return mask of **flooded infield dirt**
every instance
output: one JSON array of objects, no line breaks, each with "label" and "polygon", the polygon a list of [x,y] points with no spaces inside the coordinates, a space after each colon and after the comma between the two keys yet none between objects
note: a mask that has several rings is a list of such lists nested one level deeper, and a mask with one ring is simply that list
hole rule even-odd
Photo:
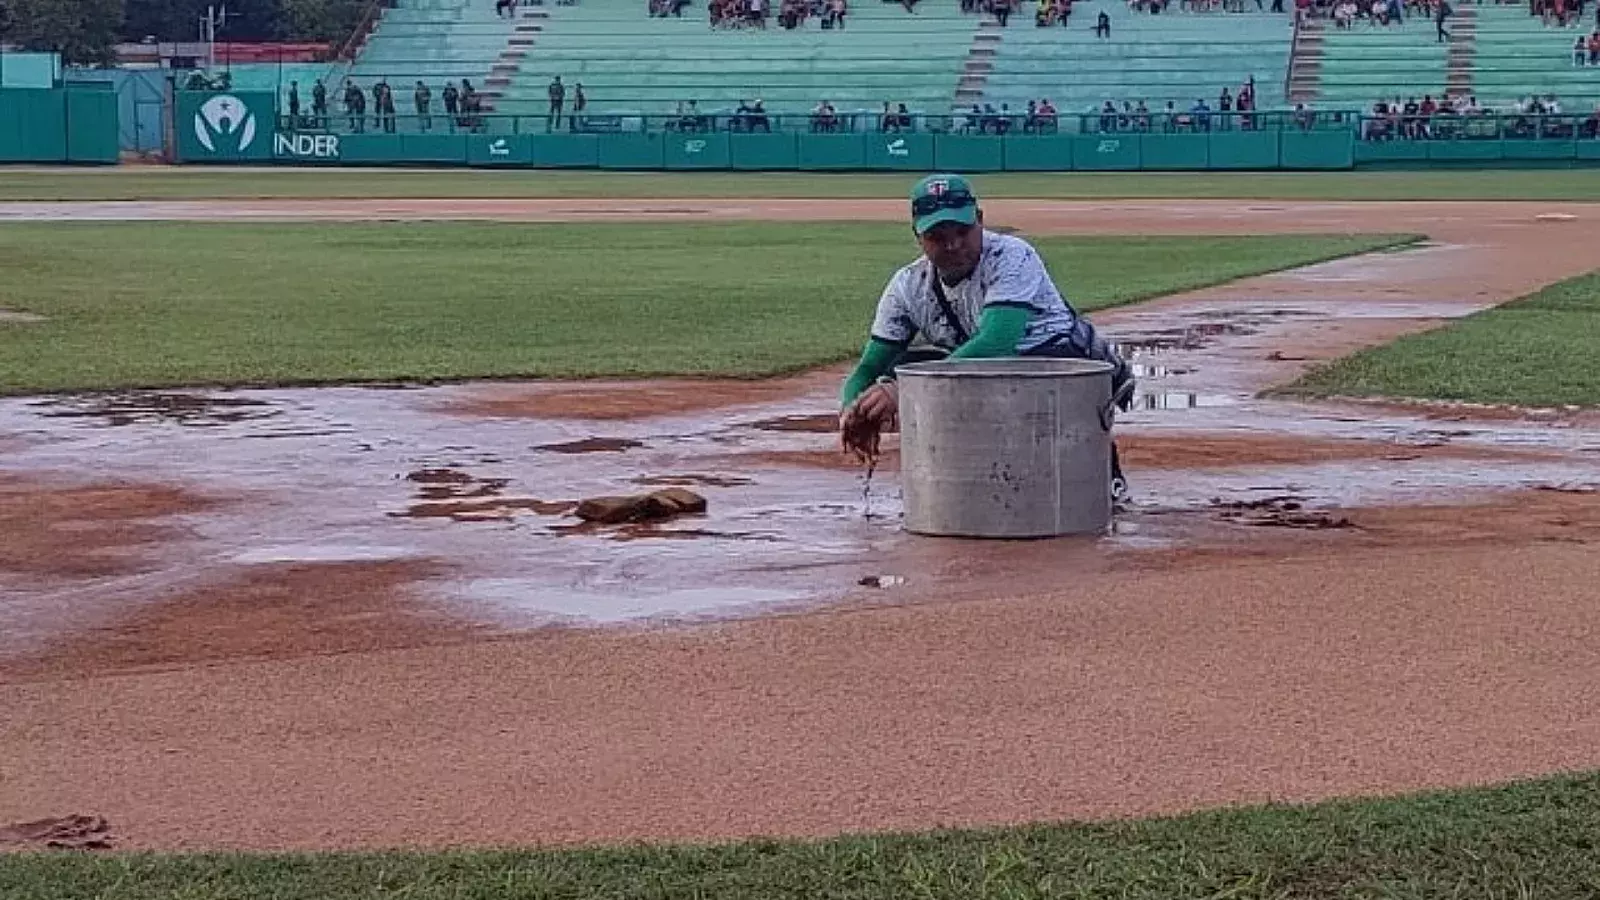
[{"label": "flooded infield dirt", "polygon": [[[1594,683],[1592,546],[1600,542],[1600,425],[1593,418],[1349,403],[1306,404],[1257,396],[1316,362],[1468,313],[1600,262],[1580,227],[1535,221],[1533,205],[1351,204],[1048,204],[1010,200],[990,214],[1029,233],[1415,229],[1435,234],[1432,245],[1308,267],[1093,315],[1139,369],[1138,400],[1117,423],[1133,497],[1105,538],[1011,543],[918,539],[900,532],[896,453],[867,477],[836,452],[837,367],[779,380],[351,386],[311,390],[169,391],[0,399],[0,700],[19,727],[0,739],[0,753],[33,776],[0,802],[0,822],[34,823],[85,812],[115,822],[118,847],[317,848],[723,837],[1168,812],[1216,803],[1410,788],[1599,763],[1600,732],[1569,713]],[[677,488],[705,498],[704,513],[603,526],[574,516],[581,500]],[[739,204],[703,205],[715,216],[900,215],[900,204]],[[289,216],[303,208],[243,203],[243,215]],[[354,200],[321,208],[331,218],[372,211]],[[171,802],[129,797],[132,779]],[[508,204],[488,202],[467,215],[506,215]],[[127,206],[69,213],[127,217]]]}]

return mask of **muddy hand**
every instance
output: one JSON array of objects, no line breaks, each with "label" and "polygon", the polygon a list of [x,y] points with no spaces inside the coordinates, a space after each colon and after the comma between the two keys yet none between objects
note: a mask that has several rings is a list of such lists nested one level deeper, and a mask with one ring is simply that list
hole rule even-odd
[{"label": "muddy hand", "polygon": [[840,429],[842,450],[863,462],[872,462],[878,457],[881,432],[886,428],[892,428],[897,418],[898,408],[897,390],[891,384],[879,384],[863,393],[841,416]]}]

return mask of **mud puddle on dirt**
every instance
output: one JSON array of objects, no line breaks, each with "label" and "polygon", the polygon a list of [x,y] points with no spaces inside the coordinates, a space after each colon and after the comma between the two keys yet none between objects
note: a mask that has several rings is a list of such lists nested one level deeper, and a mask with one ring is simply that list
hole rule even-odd
[{"label": "mud puddle on dirt", "polygon": [[[248,494],[252,502],[187,518],[188,539],[171,545],[163,567],[139,580],[73,588],[132,604],[186,579],[241,562],[304,558],[324,546],[334,559],[432,559],[447,569],[424,588],[471,616],[516,627],[545,623],[718,614],[784,605],[904,595],[946,596],[1001,559],[1028,570],[1069,558],[1081,568],[1154,547],[1181,546],[1196,523],[1261,533],[1295,528],[1223,522],[1213,501],[1251,502],[1292,493],[1309,516],[1348,505],[1425,502],[1469,493],[1592,480],[1600,433],[1525,422],[1441,423],[1395,411],[1347,411],[1253,398],[1274,370],[1269,354],[1291,355],[1347,311],[1339,303],[1298,301],[1281,310],[1258,300],[1230,303],[1205,300],[1108,313],[1095,319],[1142,366],[1140,399],[1118,423],[1122,434],[1226,434],[1240,441],[1310,439],[1372,443],[1382,449],[1372,455],[1275,453],[1270,463],[1175,468],[1129,466],[1133,498],[1115,533],[1101,540],[1004,548],[913,538],[900,532],[899,480],[891,457],[882,459],[863,498],[863,469],[840,460],[835,437],[837,374],[786,380],[778,386],[723,385],[724,405],[706,402],[706,387],[663,385],[660,396],[681,399],[647,416],[637,405],[650,387],[620,391],[600,386],[472,384],[385,390],[352,387],[299,390],[158,392],[185,399],[54,398],[0,400],[0,432],[49,438],[24,444],[2,458],[9,470],[97,471]],[[579,499],[640,493],[642,488],[689,487],[708,501],[703,515],[655,526],[582,527],[572,512]],[[1484,458],[1406,457],[1405,446],[1481,448]],[[860,578],[887,572],[911,577],[917,592],[862,588]],[[608,421],[599,435],[583,420],[588,398]],[[1415,316],[1416,305],[1396,304],[1387,312]],[[1344,529],[1328,529],[1328,540],[1346,540]],[[281,439],[244,440],[269,431]],[[1384,314],[1366,307],[1350,316]]]}]

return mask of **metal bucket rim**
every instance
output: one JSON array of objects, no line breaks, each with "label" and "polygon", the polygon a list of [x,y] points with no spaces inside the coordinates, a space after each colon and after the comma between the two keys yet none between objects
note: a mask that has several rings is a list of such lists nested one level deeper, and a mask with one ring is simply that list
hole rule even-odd
[{"label": "metal bucket rim", "polygon": [[[1098,360],[1050,357],[998,357],[992,358],[924,361],[895,366],[897,376],[981,378],[1056,378],[1110,375],[1115,369],[1110,363]],[[984,364],[1011,369],[1009,371],[981,370]]]}]

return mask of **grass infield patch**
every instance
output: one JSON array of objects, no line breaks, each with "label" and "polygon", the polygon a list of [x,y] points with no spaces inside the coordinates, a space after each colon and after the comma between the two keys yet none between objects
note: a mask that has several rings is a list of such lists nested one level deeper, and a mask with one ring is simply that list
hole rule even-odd
[{"label": "grass infield patch", "polygon": [[[371,380],[527,376],[769,375],[851,357],[860,351],[876,302],[890,275],[918,253],[905,226],[885,223],[593,224],[55,224],[0,226],[0,306],[43,319],[0,318],[0,393],[210,384],[289,384]],[[1057,280],[1079,307],[1088,310],[1401,243],[1404,236],[1047,237],[1036,241]]]},{"label": "grass infield patch", "polygon": [[1287,394],[1453,400],[1529,406],[1600,405],[1600,273],[1591,273],[1554,284],[1524,298],[1462,318],[1442,327],[1360,352],[1316,369],[1282,392]]},{"label": "grass infield patch", "polygon": [[522,900],[536,898],[689,898],[700,900],[1039,900],[1043,898],[1117,898],[1121,900],[1266,900],[1270,898],[1389,898],[1401,900],[1592,897],[1600,890],[1600,776],[1589,774],[1524,782],[1498,787],[1313,805],[1244,808],[1125,823],[1042,825],[993,830],[845,837],[813,842],[759,841],[710,846],[646,846],[556,851],[249,855],[66,854],[0,855],[0,896],[12,900],[388,900]]}]

